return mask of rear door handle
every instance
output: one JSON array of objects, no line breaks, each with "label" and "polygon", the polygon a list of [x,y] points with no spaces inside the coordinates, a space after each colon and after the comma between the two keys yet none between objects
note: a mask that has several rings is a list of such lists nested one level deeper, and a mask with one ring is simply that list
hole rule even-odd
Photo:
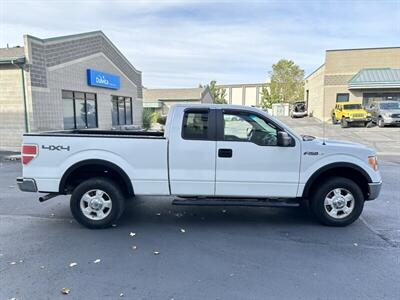
[{"label": "rear door handle", "polygon": [[232,157],[233,152],[232,149],[219,149],[218,152],[218,157],[228,158]]}]

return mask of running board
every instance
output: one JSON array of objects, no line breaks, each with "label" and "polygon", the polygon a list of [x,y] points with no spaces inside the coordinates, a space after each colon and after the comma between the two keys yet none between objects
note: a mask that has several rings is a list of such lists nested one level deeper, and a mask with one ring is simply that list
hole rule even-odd
[{"label": "running board", "polygon": [[237,206],[260,207],[298,207],[300,206],[299,202],[295,200],[277,199],[228,199],[196,198],[192,198],[188,199],[182,198],[184,199],[174,199],[172,202],[173,205],[192,206]]}]

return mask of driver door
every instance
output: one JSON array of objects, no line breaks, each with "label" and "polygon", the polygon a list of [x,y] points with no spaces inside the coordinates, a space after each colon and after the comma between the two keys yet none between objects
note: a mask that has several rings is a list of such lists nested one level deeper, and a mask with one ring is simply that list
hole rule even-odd
[{"label": "driver door", "polygon": [[225,111],[219,115],[219,125],[223,124],[218,136],[217,145],[216,172],[216,196],[264,197],[296,197],[299,177],[300,159],[300,145],[298,141],[291,147],[278,147],[277,142],[277,131],[282,130],[263,116],[250,112],[234,111]]}]

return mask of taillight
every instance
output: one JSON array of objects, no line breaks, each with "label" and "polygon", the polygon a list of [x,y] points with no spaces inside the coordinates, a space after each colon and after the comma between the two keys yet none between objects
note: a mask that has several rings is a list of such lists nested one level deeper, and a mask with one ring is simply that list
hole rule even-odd
[{"label": "taillight", "polygon": [[38,155],[38,149],[37,145],[31,144],[23,144],[22,146],[21,157],[22,155],[21,160],[23,165],[26,165]]}]

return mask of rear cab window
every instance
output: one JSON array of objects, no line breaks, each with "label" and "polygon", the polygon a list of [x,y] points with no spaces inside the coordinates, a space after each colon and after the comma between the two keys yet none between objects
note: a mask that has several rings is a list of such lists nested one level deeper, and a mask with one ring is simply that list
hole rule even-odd
[{"label": "rear cab window", "polygon": [[193,111],[185,111],[184,113],[182,129],[182,138],[189,140],[210,140],[210,125],[209,110],[195,110]]}]

